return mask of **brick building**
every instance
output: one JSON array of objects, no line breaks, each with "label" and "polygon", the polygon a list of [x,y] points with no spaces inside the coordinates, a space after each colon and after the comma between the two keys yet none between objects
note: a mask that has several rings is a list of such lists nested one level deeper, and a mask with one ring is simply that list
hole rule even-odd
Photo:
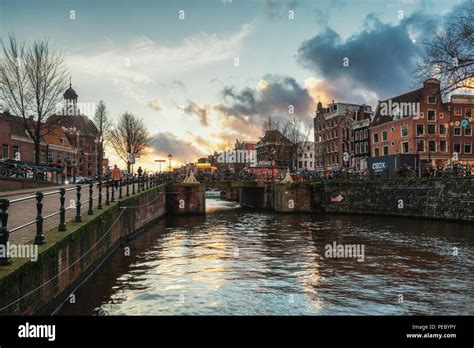
[{"label": "brick building", "polygon": [[291,141],[286,137],[278,130],[267,130],[264,136],[259,140],[255,146],[255,150],[257,151],[257,162],[264,162],[273,163],[274,166],[288,167],[292,170],[293,164],[291,159],[292,157],[292,151],[293,145]]},{"label": "brick building", "polygon": [[[315,159],[315,168],[319,170],[323,170],[335,168],[348,167],[352,166],[354,155],[353,127],[355,123],[353,116],[362,107],[365,112],[371,113],[371,106],[343,103],[336,103],[333,101],[327,108],[323,108],[321,103],[318,104],[314,121]],[[347,152],[347,156],[343,155]]]},{"label": "brick building", "polygon": [[[67,139],[76,152],[75,159],[71,162],[72,168],[72,176],[94,177],[98,174],[99,152],[99,145],[100,135],[98,129],[89,117],[81,113],[77,105],[78,96],[74,89],[70,86],[63,95],[64,99],[64,106],[63,111],[49,117],[47,122],[55,124],[61,127]],[[106,168],[102,171],[106,173]]]},{"label": "brick building", "polygon": [[456,152],[460,161],[473,160],[472,151],[472,130],[471,123],[474,100],[471,96],[452,96],[450,102],[444,103],[440,91],[440,81],[433,79],[428,79],[423,84],[422,88],[379,102],[376,109],[374,118],[370,125],[371,153],[372,157],[396,154],[418,154],[421,165],[427,167],[432,166],[445,165],[453,162]]}]

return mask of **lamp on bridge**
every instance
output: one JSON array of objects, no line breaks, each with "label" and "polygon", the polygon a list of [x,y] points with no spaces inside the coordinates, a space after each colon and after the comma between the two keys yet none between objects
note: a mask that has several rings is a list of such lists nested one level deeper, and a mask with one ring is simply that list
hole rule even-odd
[{"label": "lamp on bridge", "polygon": [[168,156],[169,162],[169,170],[171,173],[171,163],[172,157],[173,157],[171,153],[170,152]]}]

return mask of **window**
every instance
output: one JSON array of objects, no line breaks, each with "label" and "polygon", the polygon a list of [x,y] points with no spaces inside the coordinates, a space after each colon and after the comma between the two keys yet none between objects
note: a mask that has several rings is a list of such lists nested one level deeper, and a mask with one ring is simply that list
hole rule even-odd
[{"label": "window", "polygon": [[388,137],[388,133],[387,131],[383,131],[382,134],[382,141],[387,141]]},{"label": "window", "polygon": [[461,151],[461,147],[460,143],[455,143],[454,146],[453,151],[454,149],[454,152],[459,154]]},{"label": "window", "polygon": [[432,140],[430,140],[429,143],[429,151],[432,152],[436,152],[436,141]]},{"label": "window", "polygon": [[428,121],[436,121],[436,111],[434,110],[428,110],[428,115],[427,117]]},{"label": "window", "polygon": [[394,132],[395,128],[394,130],[394,127],[391,127],[390,131],[393,132]]},{"label": "window", "polygon": [[436,104],[436,97],[434,96],[428,96],[428,104]]},{"label": "window", "polygon": [[401,136],[404,137],[408,136],[408,126],[406,125],[402,125],[401,128]]},{"label": "window", "polygon": [[370,143],[366,142],[364,144],[364,152],[367,153],[369,152],[369,144]]},{"label": "window", "polygon": [[417,136],[425,135],[424,134],[424,125],[422,124],[417,124],[416,127],[416,132]]},{"label": "window", "polygon": [[420,118],[424,118],[424,113],[422,112],[420,112]]},{"label": "window", "polygon": [[17,160],[17,156],[18,156],[18,160],[21,160],[19,155],[16,154],[19,154],[19,147],[17,146],[13,146],[13,159],[16,160]]},{"label": "window", "polygon": [[472,136],[472,128],[470,124],[468,125],[464,128],[464,135],[467,136]]},{"label": "window", "polygon": [[386,156],[388,155],[388,149],[389,151],[388,146],[383,146],[383,155]]},{"label": "window", "polygon": [[368,137],[368,129],[365,129],[364,132],[364,139],[367,139]]},{"label": "window", "polygon": [[355,131],[355,140],[359,140],[359,131]]},{"label": "window", "polygon": [[359,154],[359,143],[356,143],[355,146],[355,154]]},{"label": "window", "polygon": [[467,154],[471,154],[472,150],[472,146],[471,143],[464,143],[464,153]]},{"label": "window", "polygon": [[379,139],[378,133],[374,133],[373,135],[374,143],[376,143],[380,140]]},{"label": "window", "polygon": [[454,135],[457,136],[461,136],[461,128],[459,127],[454,127]]},{"label": "window", "polygon": [[417,151],[424,152],[424,140],[422,139],[418,139],[417,142]]},{"label": "window", "polygon": [[2,147],[2,158],[4,159],[8,159],[9,157],[9,146],[7,144],[3,144]]},{"label": "window", "polygon": [[444,115],[443,113],[440,113],[440,119],[443,119]]},{"label": "window", "polygon": [[465,111],[465,117],[467,118],[471,118],[472,116],[472,111],[473,109],[466,108]]},{"label": "window", "polygon": [[402,153],[408,153],[409,151],[408,142],[402,142]]},{"label": "window", "polygon": [[443,124],[442,123],[439,127],[440,136],[441,135],[447,135],[447,129],[445,125]]},{"label": "window", "polygon": [[393,140],[391,143],[391,146],[395,146],[395,142]]},{"label": "window", "polygon": [[380,149],[376,148],[374,150],[374,157],[378,157],[379,155],[379,150]]},{"label": "window", "polygon": [[454,115],[457,116],[462,116],[462,109],[460,108],[455,108],[454,111]]},{"label": "window", "polygon": [[427,127],[427,132],[429,135],[433,135],[436,134],[436,125],[434,124],[428,124]]},{"label": "window", "polygon": [[440,152],[447,152],[447,144],[446,140],[441,140],[440,143]]}]

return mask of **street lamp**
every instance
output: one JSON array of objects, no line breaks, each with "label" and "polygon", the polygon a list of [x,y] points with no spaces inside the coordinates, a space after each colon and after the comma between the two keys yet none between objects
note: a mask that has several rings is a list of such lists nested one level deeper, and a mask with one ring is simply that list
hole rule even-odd
[{"label": "street lamp", "polygon": [[169,170],[171,173],[171,163],[172,157],[173,157],[171,153],[170,152],[168,156],[169,162]]}]

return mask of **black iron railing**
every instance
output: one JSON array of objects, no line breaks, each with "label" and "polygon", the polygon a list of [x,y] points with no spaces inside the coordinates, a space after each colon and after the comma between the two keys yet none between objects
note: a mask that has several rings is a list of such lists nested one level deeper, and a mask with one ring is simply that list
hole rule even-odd
[{"label": "black iron railing", "polygon": [[[67,231],[66,215],[66,211],[75,209],[75,216],[74,221],[78,222],[82,222],[82,205],[87,203],[87,215],[94,215],[94,201],[97,201],[96,209],[102,209],[103,194],[103,189],[105,186],[105,205],[109,205],[113,202],[117,201],[115,196],[116,190],[118,193],[118,200],[124,199],[123,190],[125,185],[125,197],[130,197],[130,185],[132,194],[163,184],[165,179],[159,175],[135,176],[116,181],[109,180],[99,181],[95,183],[91,183],[68,188],[63,187],[53,191],[47,192],[36,192],[32,195],[10,200],[4,198],[0,200],[0,245],[4,245],[4,250],[6,250],[10,235],[29,226],[36,224],[36,233],[34,241],[35,244],[43,244],[47,242],[44,230],[44,221],[59,215],[58,231]],[[10,229],[8,225],[9,210],[23,202],[36,200],[36,219]],[[44,197],[59,196],[59,210],[45,216],[43,214],[43,207]],[[71,200],[69,205],[66,207],[66,192],[75,191],[76,200]],[[5,254],[0,256],[0,265],[10,264],[9,256]],[[94,196],[94,184],[97,188],[97,195]],[[87,195],[87,199],[82,200],[83,194]]]}]

